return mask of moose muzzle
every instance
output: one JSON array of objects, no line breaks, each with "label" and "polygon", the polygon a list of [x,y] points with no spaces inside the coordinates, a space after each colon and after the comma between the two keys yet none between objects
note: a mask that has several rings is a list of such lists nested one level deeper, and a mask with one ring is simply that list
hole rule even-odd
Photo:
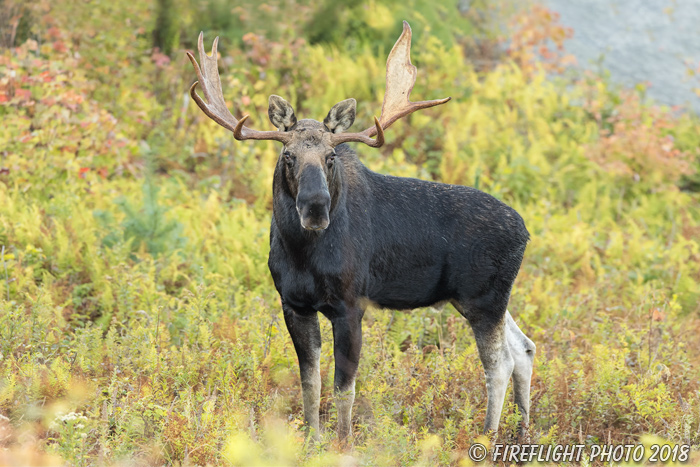
[{"label": "moose muzzle", "polygon": [[296,205],[302,227],[307,230],[317,231],[326,229],[329,224],[329,215],[331,200],[325,175],[321,167],[309,166],[302,171],[299,181],[299,191],[296,200]]}]

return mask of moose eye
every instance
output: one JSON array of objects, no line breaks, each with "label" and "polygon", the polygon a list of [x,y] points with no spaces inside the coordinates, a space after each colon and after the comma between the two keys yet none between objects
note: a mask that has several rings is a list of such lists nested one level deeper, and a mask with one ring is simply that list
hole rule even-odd
[{"label": "moose eye", "polygon": [[336,153],[335,150],[327,156],[327,161],[328,165],[332,165],[336,157]]},{"label": "moose eye", "polygon": [[283,154],[284,157],[286,162],[288,163],[292,163],[293,161],[293,159],[291,153],[288,151],[284,151]]}]

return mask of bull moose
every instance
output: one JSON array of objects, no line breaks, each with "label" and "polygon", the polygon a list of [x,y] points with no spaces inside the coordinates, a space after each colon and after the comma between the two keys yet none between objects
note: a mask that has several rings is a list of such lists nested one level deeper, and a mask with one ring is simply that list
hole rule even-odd
[{"label": "bull moose", "polygon": [[[199,79],[190,88],[192,98],[206,115],[231,132],[237,140],[275,140],[283,144],[274,173],[269,268],[281,300],[285,321],[299,360],[305,422],[314,440],[318,438],[321,383],[320,370],[321,339],[318,311],[332,322],[335,366],[334,390],[338,419],[337,436],[344,441],[351,433],[351,415],[362,342],[362,319],[367,303],[390,309],[410,309],[451,302],[472,327],[485,375],[488,396],[484,430],[497,430],[509,379],[512,375],[515,402],[526,426],[529,413],[530,385],[535,349],[534,343],[520,330],[507,309],[512,286],[520,268],[529,235],[520,214],[497,199],[474,188],[378,174],[365,167],[346,142],[361,142],[376,148],[384,144],[384,131],[395,121],[415,111],[446,103],[451,98],[414,102],[408,100],[416,78],[416,69],[410,62],[411,28],[404,20],[402,33],[388,56],[385,94],[380,119],[374,118],[374,125],[359,133],[345,133],[356,117],[356,99],[347,99],[332,107],[322,122],[311,119],[298,120],[291,105],[279,96],[270,95],[268,115],[277,131],[258,131],[244,126],[248,115],[236,120],[225,105],[217,64],[217,37],[214,41],[211,57],[206,54],[201,33],[198,42],[201,67],[191,53],[187,53]],[[199,84],[206,102],[195,91]]]}]

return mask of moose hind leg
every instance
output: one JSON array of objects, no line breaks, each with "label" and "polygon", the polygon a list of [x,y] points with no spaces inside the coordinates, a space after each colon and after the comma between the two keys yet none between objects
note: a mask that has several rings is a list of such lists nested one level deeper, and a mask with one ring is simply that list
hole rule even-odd
[{"label": "moose hind leg", "polygon": [[506,335],[509,349],[514,361],[514,367],[512,376],[513,386],[514,400],[522,416],[521,434],[529,423],[530,395],[530,387],[536,349],[535,344],[522,332],[513,319],[510,313],[506,310]]},{"label": "moose hind leg", "polygon": [[317,313],[307,314],[299,314],[289,307],[283,306],[285,321],[299,360],[305,422],[313,440],[319,440],[319,419],[321,384],[320,368],[321,342],[320,328]]},{"label": "moose hind leg", "polygon": [[466,304],[452,302],[458,310],[469,322],[474,334],[480,359],[484,368],[487,391],[487,410],[484,428],[484,432],[496,431],[498,428],[509,380],[514,369],[514,361],[511,355],[506,335],[506,324],[504,318],[494,319],[492,313],[478,311]]},{"label": "moose hind leg", "polygon": [[497,431],[502,411],[508,384],[514,365],[514,361],[509,350],[505,335],[505,327],[502,320],[493,326],[473,326],[476,341],[479,354],[485,373],[488,400],[484,431]]}]

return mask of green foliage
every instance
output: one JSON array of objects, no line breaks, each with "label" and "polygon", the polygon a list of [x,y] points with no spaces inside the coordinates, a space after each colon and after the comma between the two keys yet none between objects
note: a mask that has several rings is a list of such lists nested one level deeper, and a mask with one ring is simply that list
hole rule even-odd
[{"label": "green foliage", "polygon": [[402,29],[402,20],[407,20],[413,27],[414,41],[419,42],[431,37],[439,39],[444,45],[450,45],[458,41],[462,42],[468,37],[479,40],[495,39],[498,29],[493,12],[507,9],[505,2],[486,2],[482,1],[462,2],[451,0],[435,2],[426,0],[390,1],[381,2],[358,0],[346,0],[340,1],[326,0],[315,12],[303,32],[312,44],[331,44],[350,53],[368,47],[376,53],[388,53]]},{"label": "green foliage", "polygon": [[177,6],[175,0],[157,0],[157,13],[156,24],[154,30],[154,46],[159,48],[167,55],[171,55],[174,50],[178,48],[180,31],[179,24],[179,16],[177,10]]},{"label": "green foliage", "polygon": [[[133,252],[143,248],[150,254],[156,256],[161,254],[180,250],[186,242],[186,237],[182,236],[183,226],[180,222],[167,218],[166,214],[168,209],[158,203],[158,188],[151,169],[146,171],[142,189],[143,199],[143,206],[139,209],[133,207],[126,197],[119,197],[114,201],[122,211],[125,217],[121,224],[123,232],[123,239],[128,242]],[[113,246],[115,240],[113,231],[103,240],[106,246]],[[105,214],[97,212],[98,217],[105,218]],[[106,228],[112,227],[107,220]]]},{"label": "green foliage", "polygon": [[[177,51],[171,59],[150,49],[159,14],[155,3],[94,0],[89,7],[61,0],[36,22],[46,41],[28,40],[0,57],[0,242],[5,248],[0,267],[0,412],[4,457],[34,452],[37,464],[330,465],[468,465],[467,450],[472,442],[493,442],[481,436],[486,396],[482,370],[469,326],[451,307],[400,312],[369,309],[364,320],[364,343],[353,423],[356,434],[352,451],[344,452],[336,445],[331,324],[323,320],[321,444],[304,445],[298,365],[267,267],[272,175],[278,149],[271,143],[237,143],[197,109],[185,94],[195,75]],[[350,96],[358,100],[357,130],[369,125],[383,98],[385,55],[406,17],[414,28],[413,60],[419,71],[413,99],[453,96],[449,105],[420,112],[392,126],[381,151],[356,147],[366,165],[383,173],[477,186],[517,208],[533,236],[509,306],[516,319],[537,344],[530,436],[535,443],[645,442],[661,439],[698,446],[700,323],[700,215],[698,194],[678,189],[697,177],[698,118],[646,104],[642,93],[618,89],[600,76],[551,77],[526,49],[562,30],[545,22],[549,13],[541,9],[518,30],[525,36],[507,62],[478,73],[465,57],[465,43],[455,29],[485,28],[472,10],[452,16],[460,5],[447,2],[431,9],[422,1],[387,4],[356,2],[338,10],[337,36],[322,44],[308,44],[307,18],[324,11],[308,3],[231,4],[212,0],[192,6],[178,2],[181,43],[191,46],[201,28],[209,45],[216,30],[223,35],[220,62],[225,97],[236,115],[249,113],[253,127],[267,130],[267,96],[275,92],[293,102],[300,117],[323,118],[333,104]],[[520,416],[508,402],[497,441],[507,441]]]}]

